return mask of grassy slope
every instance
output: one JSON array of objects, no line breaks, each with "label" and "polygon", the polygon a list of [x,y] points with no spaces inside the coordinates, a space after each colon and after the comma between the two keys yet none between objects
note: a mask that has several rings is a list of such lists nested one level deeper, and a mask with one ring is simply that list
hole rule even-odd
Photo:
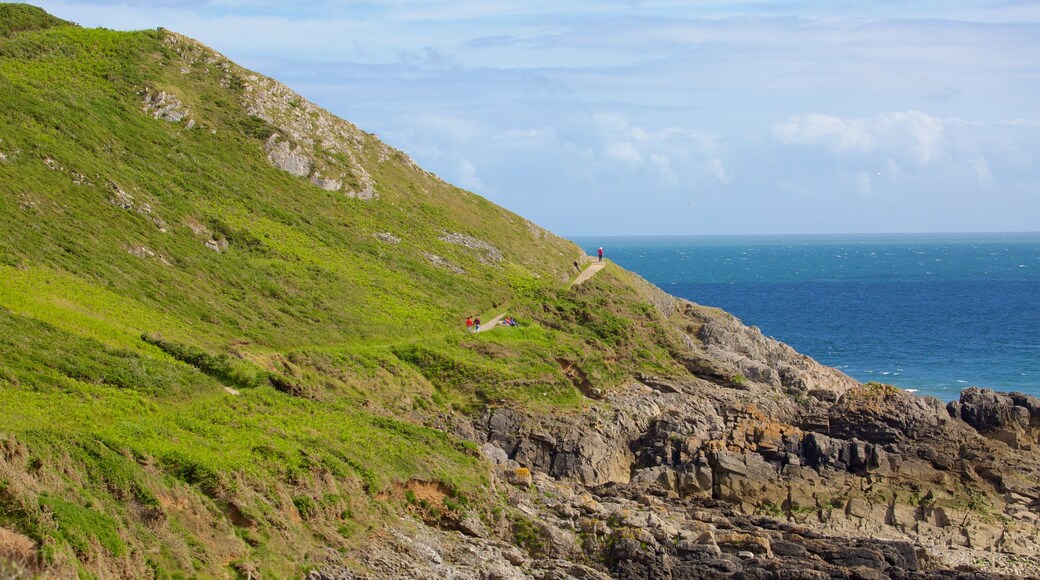
[{"label": "grassy slope", "polygon": [[[367,139],[360,160],[377,184],[379,199],[364,201],[325,191],[269,165],[261,148],[272,127],[246,113],[240,80],[217,64],[186,68],[164,30],[129,33],[76,28],[26,5],[0,5],[0,339],[0,525],[38,541],[43,566],[95,574],[220,575],[229,570],[293,574],[324,546],[347,547],[401,507],[377,498],[395,485],[417,478],[441,481],[456,495],[453,505],[487,506],[485,468],[472,447],[422,425],[422,417],[446,411],[477,412],[487,404],[520,404],[567,413],[590,403],[579,391],[586,385],[608,386],[638,370],[673,371],[667,337],[655,328],[656,315],[632,290],[625,273],[611,268],[572,292],[561,284],[578,248],[473,195],[445,184]],[[528,323],[524,328],[472,336],[459,332],[462,317],[471,312],[493,313],[507,307]],[[196,127],[155,119],[142,108],[147,89],[174,92],[191,111]],[[445,232],[461,232],[501,249],[504,261],[483,263],[478,252],[440,240]],[[461,276],[432,263],[426,253],[440,255],[467,271]],[[375,232],[391,232],[403,239],[398,245],[378,240]],[[229,243],[222,253],[204,246],[211,239]]]}]

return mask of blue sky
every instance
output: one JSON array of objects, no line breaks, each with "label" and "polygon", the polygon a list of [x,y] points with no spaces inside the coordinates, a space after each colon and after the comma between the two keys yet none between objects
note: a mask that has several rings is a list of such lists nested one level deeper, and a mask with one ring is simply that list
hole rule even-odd
[{"label": "blue sky", "polygon": [[726,234],[1005,231],[1040,231],[1040,1],[792,1],[772,2],[574,0],[561,7],[558,1],[381,0],[377,1],[219,0],[96,1],[43,0],[32,3],[82,25],[122,29],[166,27],[202,41],[240,64],[284,82],[305,97],[382,138],[446,180],[477,193],[563,235]]}]

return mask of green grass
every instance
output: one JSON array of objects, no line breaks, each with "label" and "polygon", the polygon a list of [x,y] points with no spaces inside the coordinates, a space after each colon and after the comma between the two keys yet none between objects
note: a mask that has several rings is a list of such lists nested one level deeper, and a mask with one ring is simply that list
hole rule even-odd
[{"label": "green grass", "polygon": [[[341,171],[357,184],[352,155],[375,180],[379,198],[365,201],[326,191],[269,165],[262,146],[277,127],[248,113],[247,71],[223,62],[211,51],[163,30],[124,32],[78,28],[27,5],[0,4],[0,270],[0,437],[9,460],[0,463],[0,523],[40,542],[55,575],[215,577],[249,568],[277,577],[299,575],[312,548],[348,548],[397,516],[379,495],[413,479],[442,482],[454,494],[451,505],[479,511],[491,505],[485,466],[472,446],[422,423],[447,412],[478,414],[489,405],[513,405],[537,411],[577,412],[591,404],[583,390],[611,388],[638,372],[681,373],[669,356],[676,343],[626,273],[611,265],[581,287],[566,289],[577,246],[532,226],[518,216],[435,178],[361,131],[349,155],[321,142],[313,148],[325,172]],[[189,111],[195,127],[154,118],[144,110],[145,94],[173,94]],[[523,324],[470,336],[461,325],[468,313],[487,318],[507,310]],[[501,261],[489,261],[482,251],[443,241],[454,232],[488,243],[502,253]],[[433,263],[431,253],[465,270],[462,275]],[[388,231],[402,240],[391,244],[373,235]],[[533,530],[518,523],[525,539]]]},{"label": "green grass", "polygon": [[7,37],[23,31],[35,31],[42,30],[52,27],[72,25],[69,22],[56,18],[39,8],[25,4],[0,4],[0,37]]},{"label": "green grass", "polygon": [[[327,342],[336,338],[400,338],[447,327],[466,309],[483,309],[505,296],[494,282],[498,273],[463,249],[438,240],[445,232],[464,231],[504,248],[539,244],[523,229],[503,227],[503,220],[518,218],[416,171],[409,174],[378,164],[373,172],[382,189],[379,202],[364,202],[329,193],[271,167],[260,150],[261,141],[240,128],[249,118],[231,89],[221,89],[214,75],[183,78],[159,32],[129,33],[63,28],[6,41],[0,52],[25,57],[3,59],[0,98],[11,105],[0,109],[13,131],[3,137],[0,149],[13,152],[0,168],[7,200],[0,218],[15,236],[0,245],[0,261],[16,267],[48,267],[74,274],[115,293],[134,296],[144,309],[182,321],[203,323],[203,334],[233,334],[284,347],[290,334],[303,344]],[[211,133],[157,120],[141,112],[141,91],[146,87],[173,87]],[[230,250],[220,255],[204,246],[207,236],[193,233],[187,225],[200,224],[213,238],[228,241]],[[436,253],[464,267],[470,275],[458,276],[435,266],[424,253]],[[148,214],[113,205],[115,185],[132,197],[136,208],[149,207]],[[385,230],[401,232],[406,241],[393,247],[371,236]],[[415,180],[423,180],[429,197],[410,195]],[[144,259],[129,252],[142,246],[156,255]],[[544,262],[553,270],[563,271],[562,258]],[[161,327],[146,330],[167,334],[172,331]],[[203,103],[225,102],[219,109]],[[54,170],[41,162],[51,158]]]},{"label": "green grass", "polygon": [[[88,371],[69,364],[64,374],[30,382],[23,377],[0,377],[0,405],[4,418],[4,432],[30,451],[23,465],[8,465],[8,469],[42,473],[82,472],[67,483],[39,495],[40,508],[59,515],[14,517],[15,509],[5,508],[3,519],[42,543],[48,538],[82,558],[91,548],[84,538],[95,537],[113,556],[123,553],[122,544],[112,539],[111,529],[134,529],[135,514],[123,507],[130,498],[138,507],[154,509],[173,481],[179,481],[217,502],[252,496],[246,490],[271,490],[271,485],[297,489],[300,497],[316,492],[326,473],[346,487],[338,490],[347,496],[354,485],[368,494],[362,504],[375,503],[374,496],[394,483],[421,477],[443,482],[469,494],[480,495],[487,477],[474,449],[439,431],[361,411],[348,401],[320,403],[280,393],[266,387],[231,396],[210,381],[210,387],[186,399],[158,399],[154,394],[108,382],[88,381]],[[285,505],[277,504],[277,495],[263,495],[253,500],[261,529],[281,527]],[[167,374],[181,381],[192,376],[204,385],[210,380],[177,363],[167,363]],[[162,542],[143,533],[128,540],[132,546],[144,550],[157,549]],[[173,480],[157,480],[141,465],[152,465]],[[271,544],[271,557],[287,558],[292,555]],[[106,361],[107,369],[118,369],[118,361]],[[57,528],[46,528],[49,519],[56,519]],[[177,522],[176,514],[165,512],[166,517]]]},{"label": "green grass", "polygon": [[91,545],[94,540],[113,556],[121,556],[127,549],[119,535],[117,525],[112,519],[94,510],[60,498],[43,495],[40,498],[40,507],[52,515],[56,529],[56,536],[66,542],[81,556],[90,555]]}]

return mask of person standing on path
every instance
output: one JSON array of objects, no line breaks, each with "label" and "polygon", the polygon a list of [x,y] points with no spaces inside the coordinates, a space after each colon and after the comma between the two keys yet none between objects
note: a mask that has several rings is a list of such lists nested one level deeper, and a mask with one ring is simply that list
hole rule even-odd
[{"label": "person standing on path", "polygon": [[480,331],[480,325],[481,321],[478,315],[473,321],[475,329],[475,333]]},{"label": "person standing on path", "polygon": [[604,252],[602,247],[599,247],[598,252],[598,258],[601,263],[602,261]]},{"label": "person standing on path", "polygon": [[474,323],[472,315],[466,318],[466,326],[467,332],[473,332],[473,327]]}]

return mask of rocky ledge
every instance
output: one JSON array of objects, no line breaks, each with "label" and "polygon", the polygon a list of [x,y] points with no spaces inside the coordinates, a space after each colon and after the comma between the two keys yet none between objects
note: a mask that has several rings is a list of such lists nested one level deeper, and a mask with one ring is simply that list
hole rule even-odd
[{"label": "rocky ledge", "polygon": [[[415,522],[356,555],[366,569],[397,577],[510,578],[918,578],[1036,576],[1040,571],[1040,399],[971,388],[949,405],[876,383],[861,384],[790,349],[720,311],[672,298],[648,286],[647,297],[683,335],[686,349],[677,355],[691,373],[681,379],[641,376],[606,394],[582,413],[536,414],[513,408],[490,408],[475,422],[442,419],[441,426],[477,443],[496,467],[497,485],[511,506],[510,514],[447,531]],[[313,577],[356,577],[332,568],[313,572]]]}]

